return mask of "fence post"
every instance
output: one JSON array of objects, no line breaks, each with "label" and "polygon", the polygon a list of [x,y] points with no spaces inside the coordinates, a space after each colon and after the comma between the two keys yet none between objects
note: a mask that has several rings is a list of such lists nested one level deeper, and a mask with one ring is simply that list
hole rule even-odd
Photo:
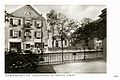
[{"label": "fence post", "polygon": [[83,60],[86,60],[85,48],[83,48],[84,52],[84,56]]}]

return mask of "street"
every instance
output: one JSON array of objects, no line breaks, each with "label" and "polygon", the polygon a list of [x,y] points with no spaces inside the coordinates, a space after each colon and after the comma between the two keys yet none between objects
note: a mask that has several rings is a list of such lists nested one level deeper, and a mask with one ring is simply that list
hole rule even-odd
[{"label": "street", "polygon": [[71,63],[59,65],[54,65],[53,68],[54,69],[56,73],[105,73],[106,71],[106,62],[102,61],[94,61],[90,62],[81,62]]}]

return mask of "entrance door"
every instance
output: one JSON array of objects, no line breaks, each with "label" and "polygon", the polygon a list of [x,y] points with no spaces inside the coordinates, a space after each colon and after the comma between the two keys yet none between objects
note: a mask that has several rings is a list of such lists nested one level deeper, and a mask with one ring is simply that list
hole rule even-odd
[{"label": "entrance door", "polygon": [[20,51],[21,49],[21,42],[10,42],[10,48],[11,50],[15,50]]}]

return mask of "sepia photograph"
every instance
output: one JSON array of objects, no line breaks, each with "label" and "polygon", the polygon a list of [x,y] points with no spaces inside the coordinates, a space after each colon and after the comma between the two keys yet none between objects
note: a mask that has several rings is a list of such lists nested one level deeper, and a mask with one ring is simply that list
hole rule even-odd
[{"label": "sepia photograph", "polygon": [[61,73],[107,73],[107,67],[106,69],[107,59],[107,6],[105,5],[31,5],[27,4],[29,5],[5,5],[4,15],[5,31],[5,47],[4,51],[5,61],[4,63],[5,67],[5,73],[41,73],[39,74],[46,73],[54,73],[52,74]]}]

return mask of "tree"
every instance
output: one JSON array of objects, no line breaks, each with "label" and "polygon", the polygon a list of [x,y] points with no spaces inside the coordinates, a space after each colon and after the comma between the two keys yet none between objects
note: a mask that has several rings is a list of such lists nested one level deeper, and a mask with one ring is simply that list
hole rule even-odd
[{"label": "tree", "polygon": [[85,19],[81,20],[81,26],[76,32],[76,38],[77,42],[79,39],[79,41],[84,40],[85,41],[85,45],[83,45],[88,47],[88,43],[91,38],[91,31],[92,33],[91,29],[92,23],[91,25],[92,19],[88,18],[83,18]]},{"label": "tree", "polygon": [[57,13],[53,10],[51,10],[49,14],[48,12],[46,16],[47,16],[47,21],[49,24],[51,28],[52,36],[52,47],[54,47],[54,39],[55,41],[54,34],[54,28],[57,22]]},{"label": "tree", "polygon": [[[83,40],[85,41],[87,47],[88,45],[88,43],[90,39],[99,38],[97,39],[104,40],[106,37],[106,8],[102,10],[102,14],[98,16],[100,17],[100,18],[94,21],[91,20],[93,19],[87,18],[83,18],[85,19],[81,20],[81,27],[76,30],[71,36],[73,38],[74,38],[72,42],[72,45],[73,43],[75,47],[75,44],[79,44],[77,43]],[[103,45],[105,45],[104,43]]]},{"label": "tree", "polygon": [[81,25],[83,28],[94,20],[91,19],[89,18],[83,18],[81,21]]},{"label": "tree", "polygon": [[65,26],[65,24],[68,20],[65,15],[64,15],[61,13],[57,13],[53,10],[51,10],[49,14],[48,12],[46,16],[47,16],[47,22],[49,23],[52,35],[52,47],[54,47],[54,39],[55,41],[54,30],[56,26],[58,33],[59,31],[59,36],[62,32],[62,34],[65,39],[66,34],[67,34],[65,30],[66,30],[64,26]]}]

